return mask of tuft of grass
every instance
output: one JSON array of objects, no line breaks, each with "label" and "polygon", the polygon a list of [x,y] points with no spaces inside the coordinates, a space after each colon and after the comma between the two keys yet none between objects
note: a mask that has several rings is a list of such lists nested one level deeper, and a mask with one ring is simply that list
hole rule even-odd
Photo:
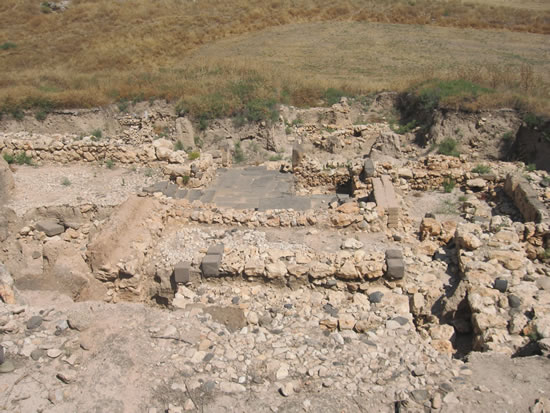
[{"label": "tuft of grass", "polygon": [[442,182],[443,188],[445,193],[451,193],[454,189],[456,185],[456,183],[453,179],[449,178],[447,178]]},{"label": "tuft of grass", "polygon": [[200,152],[198,151],[193,151],[188,154],[188,159],[192,161],[197,159],[200,158]]},{"label": "tuft of grass", "polygon": [[276,154],[278,155],[273,155],[269,157],[269,161],[279,161],[283,159],[283,156],[280,154]]},{"label": "tuft of grass", "polygon": [[530,163],[525,166],[525,170],[528,172],[532,172],[536,170],[537,168],[536,169],[536,164],[534,163]]},{"label": "tuft of grass", "polygon": [[174,150],[176,151],[180,151],[184,150],[184,146],[182,141],[178,140],[174,145]]},{"label": "tuft of grass", "polygon": [[443,155],[452,156],[458,157],[460,154],[458,150],[458,142],[455,140],[451,138],[445,138],[438,146],[438,153]]},{"label": "tuft of grass", "polygon": [[15,43],[8,41],[1,44],[0,45],[0,50],[7,50],[14,49],[18,46]]},{"label": "tuft of grass", "polygon": [[185,185],[187,185],[190,179],[190,176],[188,175],[183,175],[182,178],[182,183]]},{"label": "tuft of grass", "polygon": [[234,144],[233,158],[234,162],[238,164],[244,162],[246,159],[246,157],[241,147],[241,146],[240,142]]},{"label": "tuft of grass", "polygon": [[108,169],[113,169],[115,165],[115,162],[111,159],[107,159],[106,161],[105,159],[105,164]]},{"label": "tuft of grass", "polygon": [[65,186],[69,186],[71,185],[71,181],[68,179],[70,178],[64,177],[61,182],[62,185]]},{"label": "tuft of grass", "polygon": [[417,121],[414,119],[404,125],[397,125],[397,126],[393,123],[390,124],[391,129],[395,132],[401,135],[408,133],[415,129],[418,125]]},{"label": "tuft of grass", "polygon": [[479,164],[474,168],[473,167],[472,172],[475,173],[482,174],[486,174],[491,172],[491,168],[487,165]]},{"label": "tuft of grass", "polygon": [[147,168],[146,170],[145,168],[144,175],[147,177],[152,177],[154,174],[154,170],[151,168]]}]

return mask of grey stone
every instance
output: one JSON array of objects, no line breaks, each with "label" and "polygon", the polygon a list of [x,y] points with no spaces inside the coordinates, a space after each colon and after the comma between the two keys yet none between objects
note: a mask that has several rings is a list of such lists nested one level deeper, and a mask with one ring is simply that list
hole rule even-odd
[{"label": "grey stone", "polygon": [[203,259],[201,264],[201,268],[203,276],[208,277],[217,277],[219,274],[219,270],[223,256],[215,254],[216,255],[206,255]]},{"label": "grey stone", "polygon": [[36,223],[35,228],[39,231],[43,232],[49,237],[55,236],[60,234],[64,232],[64,226],[59,224],[56,220],[44,220]]},{"label": "grey stone", "polygon": [[40,327],[43,321],[42,317],[38,316],[33,316],[27,321],[26,327],[30,330]]},{"label": "grey stone", "polygon": [[166,196],[169,197],[174,198],[176,194],[179,189],[178,185],[175,184],[171,182],[169,182],[166,186],[161,192]]},{"label": "grey stone", "polygon": [[430,398],[428,391],[423,389],[418,389],[420,390],[415,390],[411,391],[411,395],[414,401],[421,404]]},{"label": "grey stone", "polygon": [[370,302],[375,304],[381,302],[384,295],[382,292],[378,291],[371,293],[368,297]]},{"label": "grey stone", "polygon": [[396,321],[399,325],[403,326],[407,324],[409,320],[407,318],[400,316],[393,318],[393,321]]},{"label": "grey stone", "polygon": [[386,258],[389,259],[402,259],[403,257],[403,255],[402,250],[398,249],[389,249],[387,250],[386,251]]},{"label": "grey stone", "polygon": [[36,349],[31,352],[31,358],[35,361],[39,360],[44,354],[44,350],[40,349]]},{"label": "grey stone", "polygon": [[387,270],[386,275],[391,279],[401,279],[404,277],[405,269],[404,261],[402,259],[392,258],[391,259],[387,259]]},{"label": "grey stone", "polygon": [[295,145],[292,150],[292,167],[294,168],[300,165],[305,155],[305,150],[304,146],[300,145]]},{"label": "grey stone", "polygon": [[311,201],[308,197],[290,196],[283,196],[276,197],[262,198],[259,202],[258,211],[264,211],[272,209],[292,209],[298,211],[303,211],[311,209]]},{"label": "grey stone", "polygon": [[503,293],[504,293],[507,291],[508,285],[508,281],[504,279],[500,278],[497,278],[494,283],[494,288]]},{"label": "grey stone", "polygon": [[179,262],[174,268],[174,281],[177,283],[189,283],[190,281],[191,269],[191,263],[189,262]]},{"label": "grey stone", "polygon": [[222,256],[224,252],[224,244],[222,243],[218,244],[216,244],[209,247],[206,254],[209,255],[218,255]]},{"label": "grey stone", "polygon": [[0,345],[0,364],[3,364],[5,360],[5,352],[3,346]]},{"label": "grey stone", "polygon": [[510,307],[513,308],[517,308],[521,306],[521,300],[518,296],[514,295],[510,295],[508,298],[508,302]]}]

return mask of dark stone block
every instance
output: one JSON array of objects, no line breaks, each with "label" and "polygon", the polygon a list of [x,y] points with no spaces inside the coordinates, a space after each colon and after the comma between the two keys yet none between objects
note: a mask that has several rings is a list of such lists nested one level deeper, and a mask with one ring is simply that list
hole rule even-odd
[{"label": "dark stone block", "polygon": [[396,258],[391,258],[387,259],[387,271],[386,275],[391,279],[402,279],[404,276],[404,268],[405,270],[404,262],[402,259]]},{"label": "dark stone block", "polygon": [[189,262],[179,262],[174,268],[174,281],[177,283],[186,283],[190,282],[191,272],[191,263]]},{"label": "dark stone block", "polygon": [[205,255],[202,261],[201,266],[202,273],[204,277],[217,277],[219,274],[219,270],[221,263],[222,259],[222,255],[213,254],[215,255]]},{"label": "dark stone block", "polygon": [[386,251],[386,258],[389,259],[402,259],[403,257],[403,255],[402,250],[398,249],[389,249],[387,250]]}]

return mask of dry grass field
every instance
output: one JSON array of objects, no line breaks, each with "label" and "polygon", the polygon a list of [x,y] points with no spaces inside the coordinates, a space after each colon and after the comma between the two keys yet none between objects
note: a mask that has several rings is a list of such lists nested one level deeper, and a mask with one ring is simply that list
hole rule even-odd
[{"label": "dry grass field", "polygon": [[209,110],[211,115],[229,113],[244,100],[285,101],[296,104],[316,104],[330,87],[354,94],[389,89],[403,90],[414,82],[433,78],[466,79],[499,90],[486,102],[515,104],[519,100],[530,108],[544,112],[548,110],[548,75],[550,19],[550,2],[543,0],[480,0],[471,2],[414,0],[345,0],[336,2],[325,0],[237,0],[229,3],[212,0],[74,0],[65,12],[54,11],[35,0],[1,0],[0,12],[0,106],[4,112],[20,117],[22,109],[34,107],[40,117],[53,107],[84,107],[151,98],[184,99],[182,109],[196,113]]}]

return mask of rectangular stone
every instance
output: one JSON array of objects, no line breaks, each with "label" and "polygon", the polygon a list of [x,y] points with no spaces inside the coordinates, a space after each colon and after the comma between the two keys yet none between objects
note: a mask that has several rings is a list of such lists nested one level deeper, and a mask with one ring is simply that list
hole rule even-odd
[{"label": "rectangular stone", "polygon": [[177,263],[174,269],[174,281],[177,283],[185,283],[183,284],[190,282],[191,276],[191,263],[189,262],[182,262],[184,261]]},{"label": "rectangular stone", "polygon": [[217,277],[219,274],[219,270],[222,260],[222,256],[217,254],[211,255],[205,255],[201,263],[201,270],[204,277]]},{"label": "rectangular stone", "polygon": [[207,251],[207,255],[218,255],[222,256],[224,252],[224,244],[222,243],[218,244],[216,244],[209,247]]},{"label": "rectangular stone", "polygon": [[388,278],[393,279],[402,279],[404,276],[404,271],[405,267],[404,262],[402,259],[398,258],[391,258],[387,259],[387,274]]}]

